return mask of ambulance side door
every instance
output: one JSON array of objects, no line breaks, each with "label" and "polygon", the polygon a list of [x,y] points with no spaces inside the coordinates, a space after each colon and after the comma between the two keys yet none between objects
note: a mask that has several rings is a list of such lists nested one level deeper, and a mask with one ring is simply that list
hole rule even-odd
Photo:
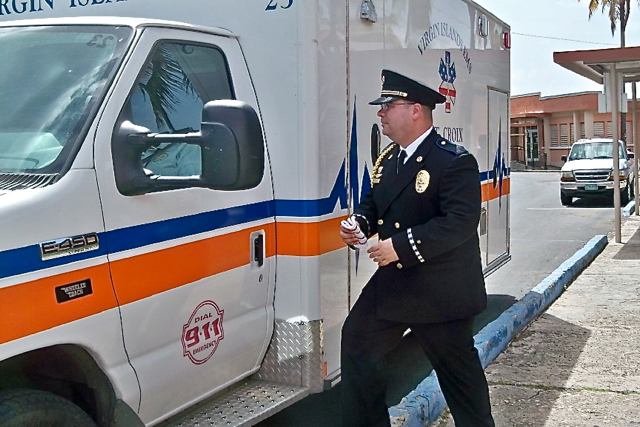
[{"label": "ambulance side door", "polygon": [[[273,213],[273,191],[265,147],[261,181],[250,188],[235,191],[193,187],[155,187],[138,194],[124,194],[117,183],[119,170],[113,162],[119,156],[117,140],[122,145],[124,124],[139,132],[172,136],[196,135],[201,126],[204,103],[218,99],[242,100],[257,111],[257,103],[238,42],[235,38],[166,28],[145,28],[107,104],[96,135],[96,166],[103,208],[112,280],[121,311],[126,351],[139,379],[141,395],[138,411],[144,423],[153,423],[258,370],[272,333],[273,315],[275,232]],[[147,146],[139,158],[147,177],[189,180],[202,172],[202,149],[199,145],[161,141]],[[262,133],[256,117],[261,141]]]}]

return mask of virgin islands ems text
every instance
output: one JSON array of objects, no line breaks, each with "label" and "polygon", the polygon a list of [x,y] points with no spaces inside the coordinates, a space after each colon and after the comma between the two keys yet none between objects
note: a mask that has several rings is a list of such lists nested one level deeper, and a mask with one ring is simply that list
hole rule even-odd
[{"label": "virgin islands ems text", "polygon": [[[30,0],[26,1],[12,0],[0,0],[0,16],[6,15],[41,12],[45,10],[52,10],[55,8],[54,3],[55,0]],[[67,0],[68,7],[71,8],[81,7],[93,5],[102,5],[110,3],[114,3],[128,1],[126,0]]]}]

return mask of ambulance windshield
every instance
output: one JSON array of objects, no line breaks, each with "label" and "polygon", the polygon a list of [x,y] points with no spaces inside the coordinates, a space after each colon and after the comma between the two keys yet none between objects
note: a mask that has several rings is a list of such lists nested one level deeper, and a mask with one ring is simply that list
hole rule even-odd
[{"label": "ambulance windshield", "polygon": [[0,28],[0,148],[0,173],[25,173],[54,174],[59,173],[78,149],[107,86],[131,38],[133,31],[130,27],[86,26],[15,27]]}]

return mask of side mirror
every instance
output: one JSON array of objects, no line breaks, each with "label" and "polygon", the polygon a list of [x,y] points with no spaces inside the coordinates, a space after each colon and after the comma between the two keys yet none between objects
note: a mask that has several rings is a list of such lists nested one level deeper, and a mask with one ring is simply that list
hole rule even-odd
[{"label": "side mirror", "polygon": [[628,159],[634,159],[635,156],[633,152],[627,151],[627,155]]},{"label": "side mirror", "polygon": [[257,186],[263,178],[265,161],[264,148],[264,141],[258,116],[254,109],[244,102],[229,100],[218,100],[209,102],[204,106],[202,128],[201,132],[202,138],[201,144],[203,165],[201,178],[208,187],[223,190],[239,190],[251,188]]},{"label": "side mirror", "polygon": [[565,162],[566,162],[568,157],[566,156],[568,155],[562,155],[561,158],[562,161]]},{"label": "side mirror", "polygon": [[[257,186],[263,178],[265,161],[263,137],[259,119],[254,109],[246,103],[232,100],[220,100],[207,103],[203,109],[201,131],[185,134],[153,134],[147,129],[125,120],[117,124],[112,143],[113,162],[117,187],[122,194],[130,196],[159,191],[191,187],[201,187],[219,190],[241,190]],[[143,152],[153,146],[158,146],[167,143],[195,144],[201,147],[201,176],[178,176],[150,175],[144,168],[141,158]]]}]

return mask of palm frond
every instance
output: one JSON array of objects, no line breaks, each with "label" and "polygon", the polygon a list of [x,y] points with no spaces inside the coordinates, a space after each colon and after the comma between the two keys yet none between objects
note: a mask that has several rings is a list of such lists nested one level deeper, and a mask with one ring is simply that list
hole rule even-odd
[{"label": "palm frond", "polygon": [[193,92],[194,90],[190,81],[175,58],[167,47],[163,45],[155,51],[147,69],[146,69],[140,86],[142,90],[149,98],[154,114],[156,118],[156,122],[159,127],[166,125],[171,131],[175,130],[169,118],[168,111],[175,111],[180,101],[176,93],[182,91],[188,91]]}]

